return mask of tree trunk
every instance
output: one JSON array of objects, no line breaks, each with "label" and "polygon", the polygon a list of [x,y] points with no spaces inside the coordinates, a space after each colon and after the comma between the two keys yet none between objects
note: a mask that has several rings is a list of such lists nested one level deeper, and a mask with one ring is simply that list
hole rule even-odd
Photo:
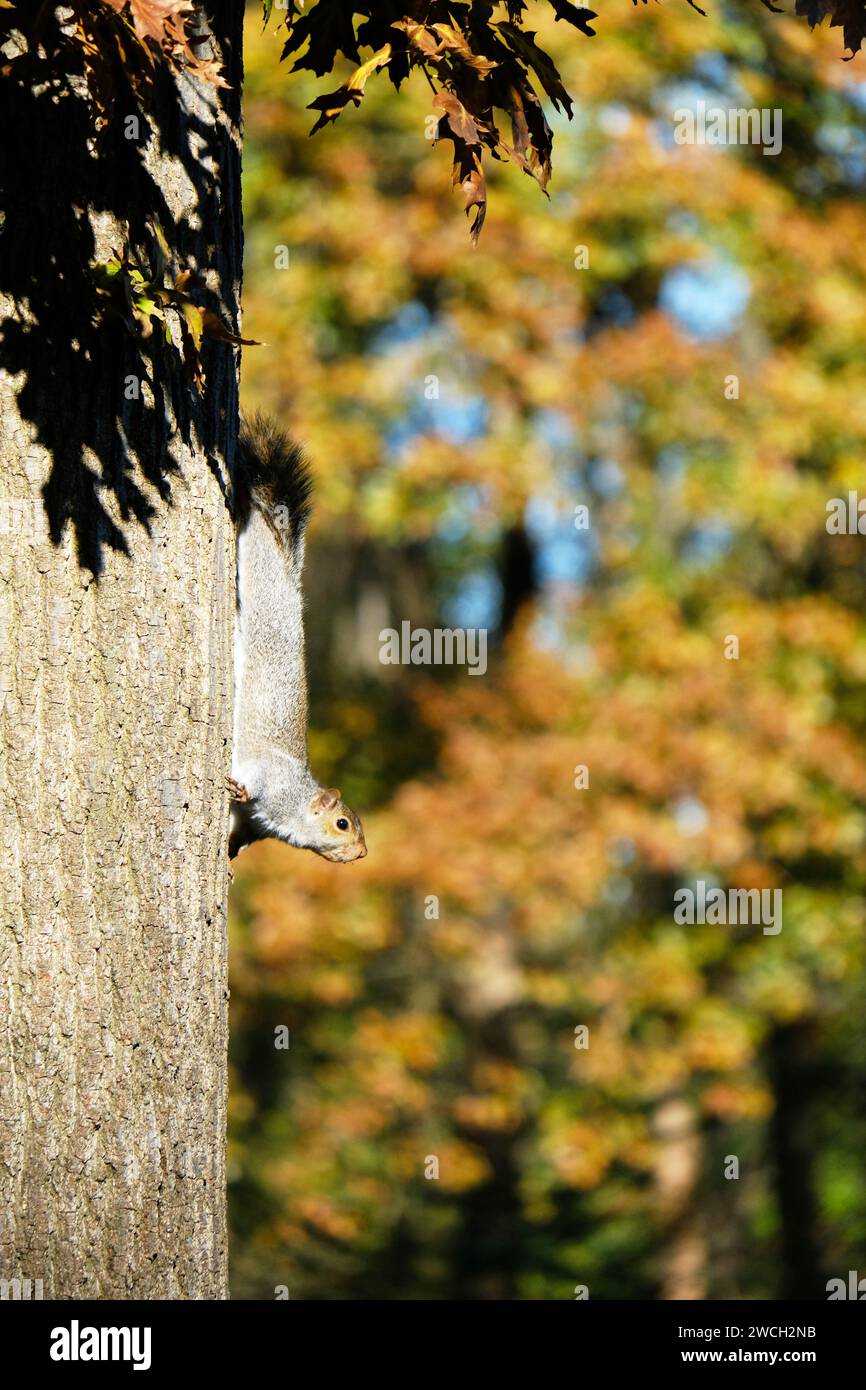
[{"label": "tree trunk", "polygon": [[502,603],[499,627],[502,637],[509,633],[523,607],[537,595],[539,587],[535,551],[529,535],[524,525],[517,523],[508,529],[503,536],[499,562],[499,574],[502,587]]},{"label": "tree trunk", "polygon": [[817,1236],[819,1220],[814,1184],[813,1162],[816,1146],[814,1127],[814,1098],[817,1090],[814,1060],[816,1051],[814,1019],[807,1017],[793,1024],[775,1029],[770,1039],[768,1052],[770,1076],[775,1102],[770,1128],[770,1140],[779,1209],[781,1253],[779,1298],[785,1300],[812,1300],[824,1296],[824,1280]]},{"label": "tree trunk", "polygon": [[706,1298],[707,1253],[698,1193],[701,1171],[701,1136],[693,1106],[683,1098],[674,1096],[660,1103],[653,1116],[657,1145],[655,1172],[657,1209],[661,1242],[661,1264],[660,1297],[665,1300],[701,1300]]},{"label": "tree trunk", "polygon": [[47,82],[44,63],[4,82],[0,127],[16,134],[6,154],[6,221],[0,236],[0,321],[4,330],[0,444],[0,787],[5,823],[0,866],[0,1278],[42,1280],[45,1298],[219,1298],[227,1296],[224,1152],[227,1077],[226,842],[228,807],[222,783],[230,761],[233,532],[227,499],[237,428],[237,367],[233,348],[215,343],[205,349],[206,388],[197,396],[157,331],[142,342],[123,323],[93,322],[94,288],[87,265],[125,247],[154,251],[148,227],[159,221],[179,270],[192,268],[205,276],[210,305],[236,324],[241,260],[239,114],[242,6],[221,6],[211,36],[232,87],[219,89],[159,70],[147,110],[139,110],[117,71],[116,97],[96,158],[86,152],[93,125],[81,92]]}]

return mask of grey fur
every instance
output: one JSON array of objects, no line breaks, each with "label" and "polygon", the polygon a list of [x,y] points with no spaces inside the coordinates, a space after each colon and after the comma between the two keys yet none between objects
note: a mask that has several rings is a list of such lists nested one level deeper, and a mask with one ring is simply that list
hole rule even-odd
[{"label": "grey fur", "polygon": [[[361,821],[341,799],[338,790],[321,788],[310,771],[307,752],[307,686],[304,647],[302,574],[306,525],[310,514],[311,477],[301,450],[272,422],[259,415],[242,424],[237,481],[238,517],[238,605],[235,642],[235,697],[232,777],[249,798],[233,803],[229,851],[232,856],[251,841],[271,836],[341,863],[367,854]],[[336,823],[346,821],[345,831]]]}]

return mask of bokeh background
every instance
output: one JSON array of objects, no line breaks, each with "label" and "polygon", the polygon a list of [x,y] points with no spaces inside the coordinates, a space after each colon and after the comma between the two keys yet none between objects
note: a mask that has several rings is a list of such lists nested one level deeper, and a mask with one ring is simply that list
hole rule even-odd
[{"label": "bokeh background", "polygon": [[[250,6],[247,31],[245,332],[267,344],[244,352],[242,401],[278,414],[308,447],[318,479],[307,574],[313,768],[363,814],[370,852],[363,864],[337,867],[271,842],[238,860],[232,923],[231,1215],[233,1296],[335,1299],[570,1299],[585,1284],[592,1298],[826,1298],[825,1280],[866,1268],[866,963],[864,959],[866,580],[863,537],[827,534],[826,501],[862,484],[866,420],[866,90],[863,61],[841,62],[841,38],[746,0],[710,4],[706,19],[678,0],[647,8],[607,2],[591,40],[537,11],[538,28],[577,103],[572,123],[557,114],[550,200],[511,167],[488,165],[491,204],[477,250],[450,182],[450,147],[430,142],[431,93],[419,75],[400,93],[371,78],[363,104],[311,139],[308,103],[330,84],[279,65],[282,34]],[[489,671],[380,665],[379,631],[407,619],[417,626],[489,627]],[[702,99],[711,105],[782,108],[784,150],[677,145],[672,111]],[[700,878],[723,887],[782,887],[784,929],[675,925],[673,893]],[[589,507],[590,527],[575,528],[576,506]]]}]

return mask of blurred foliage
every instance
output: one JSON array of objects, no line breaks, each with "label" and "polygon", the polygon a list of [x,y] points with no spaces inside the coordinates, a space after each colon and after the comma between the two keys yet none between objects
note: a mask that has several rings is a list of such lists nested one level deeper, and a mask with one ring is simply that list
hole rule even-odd
[{"label": "blurred foliage", "polygon": [[[595,1298],[824,1296],[824,1281],[866,1260],[864,943],[866,574],[861,536],[827,535],[826,501],[858,486],[866,444],[863,85],[858,65],[839,62],[837,38],[743,0],[699,16],[685,6],[610,9],[597,42],[543,19],[538,34],[577,101],[573,124],[558,119],[549,204],[530,183],[492,168],[497,210],[474,251],[451,202],[448,153],[423,139],[435,113],[424,81],[413,77],[398,99],[380,82],[327,133],[307,139],[315,79],[279,68],[279,34],[251,13],[247,33],[245,330],[270,345],[244,358],[244,401],[289,421],[317,466],[317,503],[308,556],[313,768],[363,812],[370,857],[347,869],[268,843],[242,857],[233,894],[231,1151],[234,1296],[271,1298],[280,1284],[295,1298],[572,1298],[579,1283]],[[402,622],[490,626],[495,638],[487,674],[379,665],[379,630]],[[672,111],[701,97],[712,105],[782,109],[783,151],[675,144]],[[675,925],[673,893],[700,878],[721,886],[782,888],[784,927]],[[726,1156],[739,1156],[739,1180],[725,1178]],[[290,1050],[274,1047],[279,1026],[291,1029]]]}]

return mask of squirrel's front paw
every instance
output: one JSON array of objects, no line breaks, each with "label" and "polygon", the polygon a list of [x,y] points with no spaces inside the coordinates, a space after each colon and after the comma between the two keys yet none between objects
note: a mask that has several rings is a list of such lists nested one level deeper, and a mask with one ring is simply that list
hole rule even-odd
[{"label": "squirrel's front paw", "polygon": [[250,794],[248,790],[245,786],[229,776],[225,777],[225,785],[231,796],[234,801],[243,802],[248,802],[250,799]]}]

